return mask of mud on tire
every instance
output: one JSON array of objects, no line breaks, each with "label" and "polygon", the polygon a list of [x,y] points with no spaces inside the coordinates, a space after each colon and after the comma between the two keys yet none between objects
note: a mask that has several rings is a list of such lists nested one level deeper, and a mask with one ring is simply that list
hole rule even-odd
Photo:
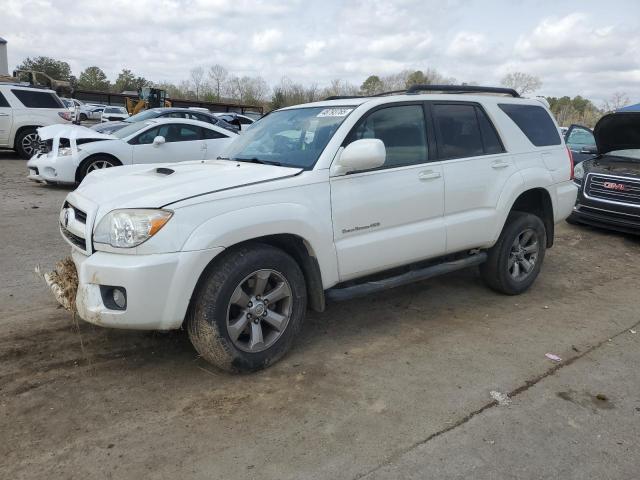
[{"label": "mud on tire", "polygon": [[[289,350],[303,323],[307,299],[304,276],[296,261],[280,249],[265,244],[253,243],[223,253],[205,272],[196,290],[187,318],[187,328],[190,339],[197,352],[208,362],[225,371],[252,371],[262,369],[276,362]],[[279,325],[281,330],[276,329],[273,325]]]}]

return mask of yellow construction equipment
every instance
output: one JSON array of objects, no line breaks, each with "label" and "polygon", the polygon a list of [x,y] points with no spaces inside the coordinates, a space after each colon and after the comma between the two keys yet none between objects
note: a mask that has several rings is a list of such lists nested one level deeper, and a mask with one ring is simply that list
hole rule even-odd
[{"label": "yellow construction equipment", "polygon": [[71,82],[54,79],[45,73],[31,70],[13,70],[13,76],[0,76],[0,81],[20,83],[25,83],[34,86],[51,89],[60,95],[66,94],[69,95],[72,91]]},{"label": "yellow construction equipment", "polygon": [[145,109],[161,107],[172,107],[171,101],[167,98],[165,90],[149,87],[144,87],[138,90],[138,99],[133,99],[130,97],[125,97],[125,106],[130,115],[134,115]]}]

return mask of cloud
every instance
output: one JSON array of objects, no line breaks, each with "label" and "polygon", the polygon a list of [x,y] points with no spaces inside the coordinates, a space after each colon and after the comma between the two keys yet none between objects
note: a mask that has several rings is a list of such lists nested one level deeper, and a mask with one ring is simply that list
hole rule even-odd
[{"label": "cloud", "polygon": [[279,30],[272,28],[253,34],[251,45],[255,51],[262,53],[278,50],[278,48],[282,46],[282,41],[284,37],[283,33]]}]

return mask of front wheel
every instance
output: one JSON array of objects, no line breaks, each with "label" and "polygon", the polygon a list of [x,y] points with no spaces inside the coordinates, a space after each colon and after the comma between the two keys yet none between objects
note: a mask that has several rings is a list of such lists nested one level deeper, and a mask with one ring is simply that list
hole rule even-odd
[{"label": "front wheel", "polygon": [[254,244],[224,253],[205,275],[196,293],[187,320],[188,333],[194,347],[205,360],[226,371],[251,371],[265,368],[280,359],[290,348],[302,325],[306,308],[306,292],[304,276],[294,259],[281,250],[268,245]]},{"label": "front wheel", "polygon": [[112,158],[103,156],[96,156],[98,157],[93,157],[87,160],[81,165],[80,170],[80,174],[78,180],[81,182],[86,176],[86,175],[95,170],[104,169],[113,167],[121,165],[120,163]]},{"label": "front wheel", "polygon": [[525,212],[512,212],[509,217],[497,242],[489,251],[487,261],[480,266],[481,275],[485,283],[491,288],[501,293],[509,295],[516,295],[524,292],[532,285],[539,273],[544,259],[546,248],[546,232],[544,224],[539,217]]}]

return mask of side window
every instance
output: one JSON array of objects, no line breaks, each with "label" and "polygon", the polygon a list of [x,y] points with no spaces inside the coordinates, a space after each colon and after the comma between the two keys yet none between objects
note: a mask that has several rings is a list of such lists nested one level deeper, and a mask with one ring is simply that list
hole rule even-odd
[{"label": "side window", "polygon": [[407,165],[421,164],[428,161],[428,151],[424,113],[422,105],[403,105],[383,108],[375,111],[368,115],[352,130],[347,139],[346,145],[359,139],[370,138],[376,138],[382,140],[386,149],[386,160],[383,168],[390,168]]},{"label": "side window", "polygon": [[493,154],[504,153],[505,151],[504,147],[500,139],[494,126],[489,119],[484,111],[480,108],[476,106],[476,112],[480,127],[485,154]]},{"label": "side window", "polygon": [[187,118],[186,114],[183,112],[171,112],[169,113],[161,116],[164,118]]},{"label": "side window", "polygon": [[250,120],[246,118],[242,117],[238,117],[239,120],[241,124],[245,125],[246,124],[251,124],[254,123]]},{"label": "side window", "polygon": [[0,107],[10,107],[9,103],[8,102],[1,92],[0,93]]},{"label": "side window", "polygon": [[499,104],[500,109],[505,112],[527,137],[534,146],[540,147],[544,146],[561,145],[561,140],[557,128],[547,112],[542,106],[530,105],[506,104]]},{"label": "side window", "polygon": [[484,149],[480,127],[476,113],[476,106],[467,104],[433,104],[432,109],[434,117],[436,134],[440,159],[450,159],[479,156],[484,154]]},{"label": "side window", "polygon": [[166,142],[178,142],[199,140],[202,139],[201,129],[197,126],[185,124],[172,124],[165,126],[168,130],[165,136]]},{"label": "side window", "polygon": [[212,129],[206,128],[202,128],[203,136],[204,139],[212,139],[227,138],[229,137]]},{"label": "side window", "polygon": [[25,107],[30,108],[64,108],[64,106],[60,99],[56,95],[52,93],[33,90],[27,90],[11,89],[12,92]]},{"label": "side window", "polygon": [[159,135],[159,127],[154,127],[142,133],[135,138],[134,144],[138,144],[140,145],[147,144],[151,144],[155,137]]}]

